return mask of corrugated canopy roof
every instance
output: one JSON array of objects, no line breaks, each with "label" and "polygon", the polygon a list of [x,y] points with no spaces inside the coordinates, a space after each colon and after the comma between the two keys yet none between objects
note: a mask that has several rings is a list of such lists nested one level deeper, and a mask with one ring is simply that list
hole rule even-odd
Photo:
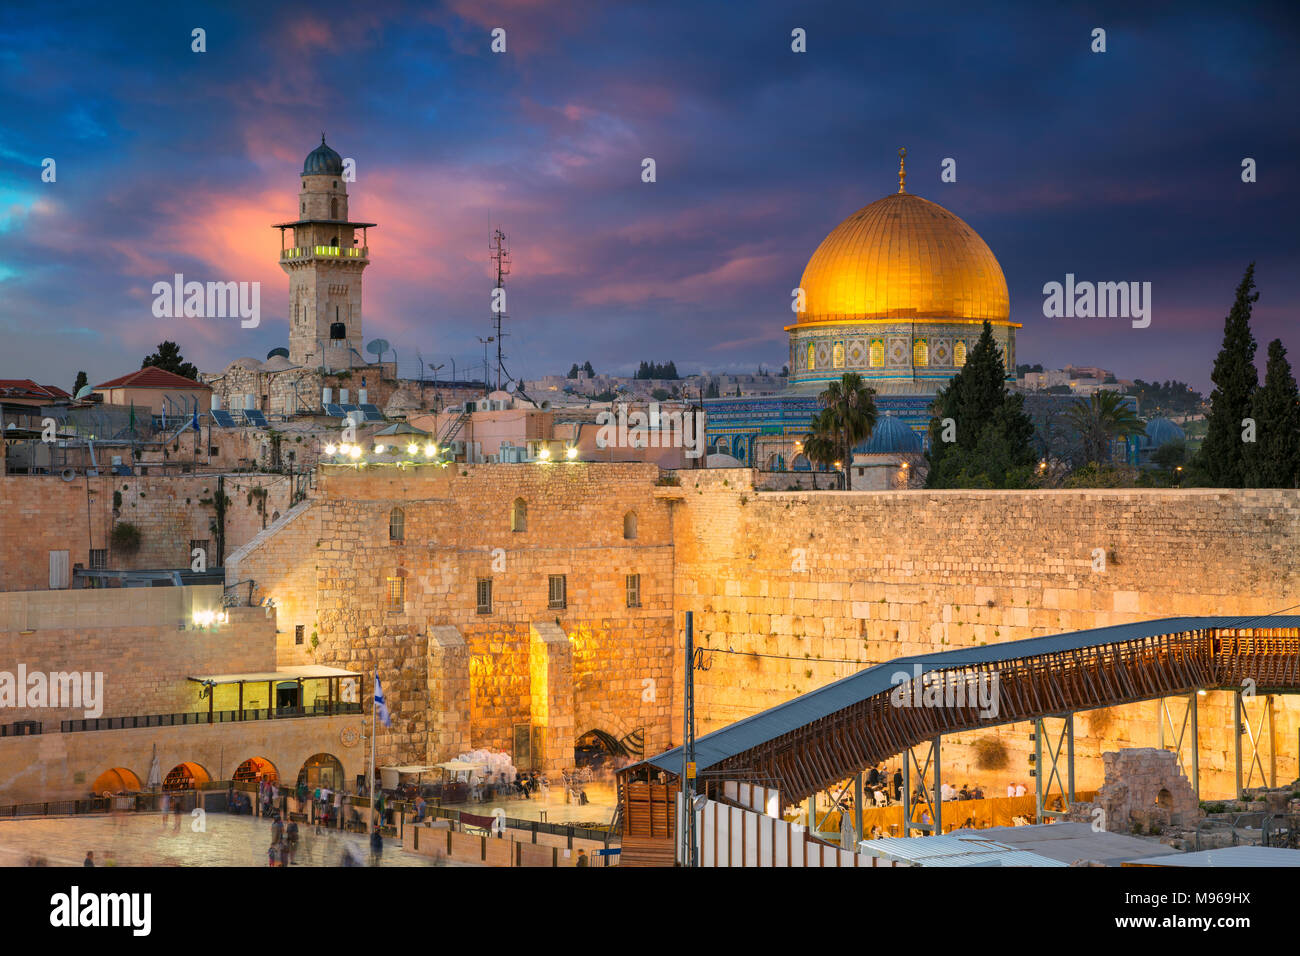
[{"label": "corrugated canopy roof", "polygon": [[[970,665],[987,664],[1174,634],[1218,628],[1300,628],[1300,616],[1261,616],[1253,617],[1172,617],[895,659],[861,671],[698,738],[695,745],[697,771],[704,770],[892,688],[897,684],[892,677],[901,670],[915,673],[914,665],[919,665],[921,674]],[[682,747],[677,747],[645,761],[677,775],[682,769]]]}]

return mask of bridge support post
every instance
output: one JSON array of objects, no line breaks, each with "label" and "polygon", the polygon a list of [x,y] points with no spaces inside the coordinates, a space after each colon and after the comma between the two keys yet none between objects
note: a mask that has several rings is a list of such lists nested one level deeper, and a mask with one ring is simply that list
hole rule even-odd
[{"label": "bridge support post", "polygon": [[[1070,712],[1058,717],[1063,721],[1060,732],[1052,738],[1046,737],[1047,730],[1045,721],[1052,718],[1041,717],[1035,720],[1034,740],[1035,744],[1034,775],[1036,783],[1036,822],[1041,824],[1049,817],[1065,816],[1075,798],[1074,750],[1074,713]],[[1047,801],[1052,795],[1053,782],[1059,789],[1056,795],[1062,799],[1064,806],[1061,810],[1047,809]],[[1044,741],[1046,739],[1048,762],[1044,763]],[[1065,763],[1064,780],[1061,771],[1062,755]]]},{"label": "bridge support post", "polygon": [[1233,697],[1234,705],[1234,728],[1233,732],[1235,759],[1235,793],[1236,799],[1241,799],[1243,786],[1242,747],[1241,739],[1243,732],[1242,716],[1243,704],[1241,690],[1236,690]]},{"label": "bridge support post", "polygon": [[[903,837],[913,836],[910,831],[915,830],[922,834],[942,834],[942,812],[941,735],[931,739],[923,764],[918,761],[911,747],[903,752]],[[912,779],[913,766],[917,771],[923,796],[923,804],[929,808],[932,822],[928,824],[923,822],[915,822],[911,819],[915,810],[912,799],[913,786]],[[933,789],[927,787],[931,767],[933,767]]]},{"label": "bridge support post", "polygon": [[[1172,739],[1172,750],[1176,754],[1179,766],[1189,778],[1196,796],[1199,801],[1198,692],[1194,691],[1186,697],[1181,719],[1175,728],[1175,715],[1169,706],[1170,698],[1160,698],[1158,715],[1159,735],[1159,748],[1168,750],[1167,741]],[[1190,768],[1184,758],[1184,746],[1190,746]],[[1190,743],[1187,738],[1190,731]]]},{"label": "bridge support post", "polygon": [[860,771],[855,774],[854,781],[854,829],[859,841],[865,838],[863,831],[863,775]]}]

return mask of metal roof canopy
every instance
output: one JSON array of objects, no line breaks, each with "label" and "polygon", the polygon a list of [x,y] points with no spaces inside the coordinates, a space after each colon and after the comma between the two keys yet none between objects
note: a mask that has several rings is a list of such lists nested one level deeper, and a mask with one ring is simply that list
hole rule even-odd
[{"label": "metal roof canopy", "polygon": [[927,867],[1011,866],[1048,867],[1067,867],[1067,863],[1029,851],[975,836],[964,837],[948,834],[917,837],[888,837],[861,841],[858,845],[859,852]]},{"label": "metal roof canopy", "polygon": [[1300,850],[1280,847],[1269,847],[1254,845],[1239,845],[1216,849],[1141,858],[1128,861],[1123,866],[1144,867],[1197,867],[1238,868],[1295,867],[1300,866]]},{"label": "metal roof canopy", "polygon": [[[773,772],[774,757],[798,761],[793,752],[812,743],[810,724],[839,715],[847,723],[850,715],[844,713],[896,688],[895,674],[908,675],[989,667],[1000,664],[1041,666],[1049,657],[1112,647],[1116,667],[1126,651],[1141,661],[1132,643],[1232,630],[1300,629],[1300,616],[1215,617],[1165,618],[982,646],[900,658],[873,666],[696,739],[695,758],[699,772],[728,762],[727,770],[742,763],[771,777],[784,777],[783,799],[800,799],[865,767],[871,760],[845,760],[832,772],[801,768],[798,786],[790,786],[788,775]],[[1023,722],[1034,718],[1164,696],[1168,691],[1154,683],[1185,685],[1191,675],[1206,680],[1189,689],[1218,686],[1203,667],[1191,666],[1183,653],[1174,668],[1159,681],[1128,681],[1143,684],[1139,692],[1021,714],[1015,707],[997,717],[923,733],[909,733],[913,746],[940,733]],[[682,748],[676,747],[644,762],[676,775],[682,771]],[[959,708],[898,708],[894,709],[948,716]],[[849,740],[855,752],[864,749],[860,739]],[[901,747],[876,757],[882,759],[907,748]],[[1300,666],[1283,669],[1300,674]],[[737,771],[737,780],[749,775]]]},{"label": "metal roof canopy", "polygon": [[261,683],[275,681],[325,679],[341,677],[361,677],[360,673],[344,669],[320,665],[302,665],[304,666],[280,668],[275,671],[254,672],[187,677],[190,681],[220,685],[240,683]]}]

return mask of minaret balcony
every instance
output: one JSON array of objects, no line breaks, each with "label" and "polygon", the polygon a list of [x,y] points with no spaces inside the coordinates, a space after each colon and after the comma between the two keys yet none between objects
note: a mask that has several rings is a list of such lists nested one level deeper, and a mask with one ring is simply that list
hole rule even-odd
[{"label": "minaret balcony", "polygon": [[368,247],[344,247],[324,245],[300,247],[282,249],[281,254],[282,261],[304,260],[314,258],[368,260]]}]

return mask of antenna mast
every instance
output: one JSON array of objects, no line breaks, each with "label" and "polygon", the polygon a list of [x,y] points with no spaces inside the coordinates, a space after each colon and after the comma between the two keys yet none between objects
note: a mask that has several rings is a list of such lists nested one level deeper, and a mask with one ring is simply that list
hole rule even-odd
[{"label": "antenna mast", "polygon": [[[491,252],[490,259],[495,264],[496,278],[495,289],[504,290],[504,277],[510,274],[510,255],[506,245],[506,235],[497,227],[492,233],[489,246]],[[502,384],[503,364],[502,339],[507,334],[502,331],[502,322],[507,316],[505,294],[502,290],[493,297],[493,320],[497,350],[497,366],[496,389],[500,390]]]}]

